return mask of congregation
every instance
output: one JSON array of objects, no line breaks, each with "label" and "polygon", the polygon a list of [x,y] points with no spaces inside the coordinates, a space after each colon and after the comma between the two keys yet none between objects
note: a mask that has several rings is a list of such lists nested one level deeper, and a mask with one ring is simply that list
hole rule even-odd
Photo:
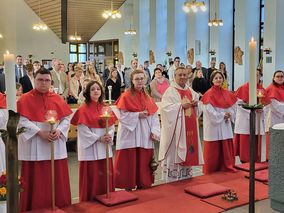
[{"label": "congregation", "polygon": [[[96,195],[106,193],[106,147],[109,147],[110,159],[109,173],[111,174],[110,191],[120,188],[128,191],[149,188],[155,182],[151,164],[154,154],[154,143],[159,143],[159,160],[162,170],[162,178],[168,182],[176,181],[192,177],[192,166],[203,165],[203,173],[208,174],[218,171],[235,172],[235,156],[239,156],[241,162],[249,162],[249,111],[239,106],[249,102],[249,82],[241,86],[235,91],[230,91],[230,79],[224,62],[220,62],[218,69],[213,59],[208,70],[198,60],[194,66],[181,64],[180,57],[175,57],[169,68],[158,63],[151,73],[148,60],[140,66],[135,58],[131,62],[131,67],[122,69],[122,64],[109,64],[102,73],[97,72],[94,62],[78,63],[69,63],[65,66],[60,59],[54,58],[50,69],[46,69],[37,61],[24,61],[20,55],[16,57],[15,71],[17,90],[17,111],[21,115],[18,127],[25,127],[26,131],[19,136],[19,159],[21,163],[21,175],[25,181],[24,191],[20,195],[20,212],[49,207],[51,198],[45,194],[51,194],[50,183],[50,151],[48,141],[55,141],[56,205],[60,207],[71,205],[71,201],[66,144],[70,124],[77,126],[77,134],[79,169],[79,201],[92,201]],[[255,134],[266,135],[266,160],[268,160],[269,128],[275,124],[284,122],[284,73],[280,70],[275,71],[270,86],[265,89],[262,85],[261,79],[262,73],[257,69],[257,93],[263,94],[259,99],[264,108],[256,111],[261,123]],[[0,88],[0,128],[4,129],[7,122],[5,92],[5,86]],[[112,117],[107,124],[100,116],[106,105],[105,100],[114,101],[114,107],[111,112]],[[49,126],[45,121],[45,116],[48,110],[56,110],[58,122],[54,125],[54,130],[50,131]],[[0,169],[5,172],[5,149],[1,138],[0,141]],[[256,136],[256,161],[261,162],[261,140]],[[73,113],[68,104],[78,104],[78,109]],[[200,120],[203,127],[203,139],[199,134]],[[105,134],[106,123],[109,127],[109,133]],[[115,156],[111,147],[115,145]],[[118,120],[118,130],[114,128]]]}]

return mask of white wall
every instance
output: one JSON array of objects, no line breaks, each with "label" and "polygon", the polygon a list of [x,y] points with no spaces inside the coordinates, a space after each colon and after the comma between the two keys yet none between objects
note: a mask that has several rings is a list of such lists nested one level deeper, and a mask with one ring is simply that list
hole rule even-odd
[{"label": "white wall", "polygon": [[[26,3],[22,0],[1,0],[0,9],[0,33],[2,33],[4,37],[3,39],[0,39],[0,64],[3,60],[3,53],[7,50],[16,55],[21,55],[25,58],[28,58],[28,54],[33,54],[32,60],[51,59],[55,57],[62,59],[63,63],[68,63],[69,59],[69,44],[62,44],[60,39],[56,35],[54,32],[49,29],[44,32],[37,32],[32,29],[33,24],[38,23],[39,20],[38,17]],[[55,54],[51,54],[52,51]]]}]

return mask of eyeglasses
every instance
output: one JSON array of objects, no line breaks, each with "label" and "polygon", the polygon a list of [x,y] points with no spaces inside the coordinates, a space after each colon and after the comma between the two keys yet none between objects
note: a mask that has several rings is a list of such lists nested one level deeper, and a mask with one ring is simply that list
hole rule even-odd
[{"label": "eyeglasses", "polygon": [[282,76],[275,76],[275,78],[284,78],[283,74]]},{"label": "eyeglasses", "polygon": [[143,81],[145,79],[143,78],[136,78],[133,80],[138,81]]},{"label": "eyeglasses", "polygon": [[46,83],[50,83],[52,81],[49,79],[44,79],[38,78],[40,79],[35,79],[41,83],[45,82]]}]

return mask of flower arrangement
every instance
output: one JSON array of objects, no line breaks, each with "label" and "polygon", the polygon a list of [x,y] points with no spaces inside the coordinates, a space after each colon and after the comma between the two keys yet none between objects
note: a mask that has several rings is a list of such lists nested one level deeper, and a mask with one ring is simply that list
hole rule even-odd
[{"label": "flower arrangement", "polygon": [[[0,201],[5,201],[6,199],[7,189],[6,176],[6,172],[2,172],[2,174],[0,178]],[[22,178],[20,176],[18,177],[20,192],[23,191],[23,186],[24,182]]]}]

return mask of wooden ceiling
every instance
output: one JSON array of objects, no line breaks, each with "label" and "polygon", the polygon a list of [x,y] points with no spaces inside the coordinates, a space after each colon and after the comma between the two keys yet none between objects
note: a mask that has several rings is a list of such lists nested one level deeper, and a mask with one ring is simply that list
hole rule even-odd
[{"label": "wooden ceiling", "polygon": [[[74,34],[77,29],[77,35],[81,35],[82,41],[80,42],[88,42],[95,33],[103,26],[106,21],[106,19],[102,17],[102,13],[106,10],[110,10],[111,6],[111,0],[67,0],[67,41],[69,41],[69,37]],[[62,28],[61,23],[61,0],[40,0],[40,17],[43,22],[61,39]],[[31,9],[39,16],[39,0],[24,0]],[[113,0],[113,10],[117,10],[126,0]]]}]

